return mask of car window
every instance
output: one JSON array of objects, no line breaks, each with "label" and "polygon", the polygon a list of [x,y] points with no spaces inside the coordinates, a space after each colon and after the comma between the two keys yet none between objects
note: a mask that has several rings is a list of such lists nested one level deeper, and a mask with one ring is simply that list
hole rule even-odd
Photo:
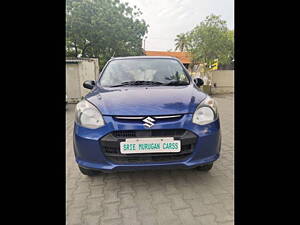
[{"label": "car window", "polygon": [[164,84],[172,82],[184,82],[189,83],[189,80],[184,71],[181,65],[178,61],[171,59],[123,59],[119,60],[114,60],[109,63],[103,73],[100,79],[100,86],[112,86],[120,84],[124,82],[141,81],[146,81],[159,82]]}]

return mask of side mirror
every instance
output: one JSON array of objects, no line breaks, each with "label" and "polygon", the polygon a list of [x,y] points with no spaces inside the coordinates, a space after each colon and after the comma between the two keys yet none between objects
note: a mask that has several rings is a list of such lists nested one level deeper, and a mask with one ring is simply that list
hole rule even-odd
[{"label": "side mirror", "polygon": [[95,85],[95,81],[91,80],[88,80],[83,83],[83,87],[89,89],[93,89],[93,88]]},{"label": "side mirror", "polygon": [[194,80],[195,84],[199,87],[203,85],[204,83],[204,81],[200,78],[195,78]]}]

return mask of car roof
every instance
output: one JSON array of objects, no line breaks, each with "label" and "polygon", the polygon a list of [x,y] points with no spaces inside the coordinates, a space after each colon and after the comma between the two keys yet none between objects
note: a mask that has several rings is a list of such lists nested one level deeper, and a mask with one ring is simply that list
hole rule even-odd
[{"label": "car roof", "polygon": [[179,60],[175,57],[167,56],[129,56],[125,57],[112,57],[111,60],[127,59],[172,59]]}]

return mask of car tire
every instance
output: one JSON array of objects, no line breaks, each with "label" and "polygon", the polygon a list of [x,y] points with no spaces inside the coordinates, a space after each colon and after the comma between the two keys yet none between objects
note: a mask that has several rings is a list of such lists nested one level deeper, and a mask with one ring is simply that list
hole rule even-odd
[{"label": "car tire", "polygon": [[207,165],[200,166],[196,168],[198,171],[208,171],[212,169],[213,165],[213,163],[209,163],[211,164],[205,164]]},{"label": "car tire", "polygon": [[79,169],[81,173],[87,176],[95,176],[99,174],[99,172],[94,170],[86,169],[82,167],[79,166]]}]

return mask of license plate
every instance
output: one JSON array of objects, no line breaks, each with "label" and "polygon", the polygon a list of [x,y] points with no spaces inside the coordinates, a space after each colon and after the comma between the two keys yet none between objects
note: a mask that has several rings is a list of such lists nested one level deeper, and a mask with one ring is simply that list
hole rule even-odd
[{"label": "license plate", "polygon": [[147,153],[165,153],[176,152],[180,152],[181,148],[181,145],[180,140],[176,140],[175,141],[173,137],[166,137],[162,138],[134,138],[126,139],[125,142],[121,142],[120,145],[120,152],[123,154],[128,154]]}]

